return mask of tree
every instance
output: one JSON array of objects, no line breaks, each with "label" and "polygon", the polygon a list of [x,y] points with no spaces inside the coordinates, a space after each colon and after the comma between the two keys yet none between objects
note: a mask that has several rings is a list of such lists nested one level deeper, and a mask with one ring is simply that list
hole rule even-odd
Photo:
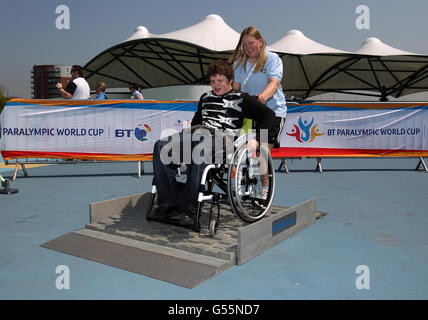
[{"label": "tree", "polygon": [[0,92],[0,113],[1,113],[6,103],[9,99],[4,96],[3,95],[1,91]]}]

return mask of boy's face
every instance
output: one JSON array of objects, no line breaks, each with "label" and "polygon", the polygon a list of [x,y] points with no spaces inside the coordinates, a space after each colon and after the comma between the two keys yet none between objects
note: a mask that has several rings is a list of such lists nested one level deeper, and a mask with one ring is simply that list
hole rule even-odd
[{"label": "boy's face", "polygon": [[233,79],[230,80],[224,75],[217,74],[213,76],[210,76],[210,83],[213,90],[216,95],[222,95],[226,93],[232,89],[232,87]]}]

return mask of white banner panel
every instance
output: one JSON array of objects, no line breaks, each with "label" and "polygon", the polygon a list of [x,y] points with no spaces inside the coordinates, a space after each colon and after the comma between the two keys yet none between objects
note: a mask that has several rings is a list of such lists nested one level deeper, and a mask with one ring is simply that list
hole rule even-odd
[{"label": "white banner panel", "polygon": [[2,131],[2,153],[4,159],[13,158],[25,154],[40,157],[58,157],[90,159],[106,159],[125,160],[146,159],[151,156],[154,144],[160,137],[162,132],[179,131],[188,126],[198,105],[194,102],[153,102],[111,101],[102,103],[89,101],[70,101],[16,100],[8,103],[1,115]]},{"label": "white banner panel", "polygon": [[330,104],[289,105],[286,122],[285,131],[281,137],[281,150],[275,150],[275,155],[292,156],[342,156],[353,155],[402,156],[419,154],[421,157],[428,149],[428,139],[426,129],[428,121],[428,107],[423,104],[351,104]]},{"label": "white banner panel", "polygon": [[[154,144],[160,137],[189,126],[197,107],[197,103],[189,101],[138,101],[122,100],[90,101],[48,100],[27,100],[18,99],[9,101],[1,115],[2,155],[5,160],[16,158],[67,158],[129,161],[142,160],[150,160]],[[292,157],[311,156],[316,157],[339,156],[428,156],[428,141],[426,127],[428,120],[428,104],[405,103],[345,104],[332,103],[324,104],[289,104],[286,122],[281,137],[281,148],[273,150],[272,155],[276,157]]]}]

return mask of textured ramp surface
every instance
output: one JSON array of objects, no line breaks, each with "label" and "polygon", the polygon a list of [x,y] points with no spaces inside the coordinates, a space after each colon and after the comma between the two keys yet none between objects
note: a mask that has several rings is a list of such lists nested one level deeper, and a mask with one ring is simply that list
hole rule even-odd
[{"label": "textured ramp surface", "polygon": [[162,252],[156,252],[139,247],[126,245],[122,243],[109,241],[73,232],[71,232],[41,245],[42,247],[65,253],[86,259],[144,275],[188,288],[192,288],[216,274],[218,269],[217,266],[186,259],[173,254]]}]

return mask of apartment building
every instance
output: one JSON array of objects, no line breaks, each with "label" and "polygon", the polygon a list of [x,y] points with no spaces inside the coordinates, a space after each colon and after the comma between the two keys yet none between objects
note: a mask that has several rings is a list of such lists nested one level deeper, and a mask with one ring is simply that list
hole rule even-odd
[{"label": "apartment building", "polygon": [[34,65],[31,74],[31,91],[33,99],[48,99],[61,98],[61,95],[56,87],[56,83],[60,82],[65,87],[71,78],[70,74],[71,66],[57,65]]}]

